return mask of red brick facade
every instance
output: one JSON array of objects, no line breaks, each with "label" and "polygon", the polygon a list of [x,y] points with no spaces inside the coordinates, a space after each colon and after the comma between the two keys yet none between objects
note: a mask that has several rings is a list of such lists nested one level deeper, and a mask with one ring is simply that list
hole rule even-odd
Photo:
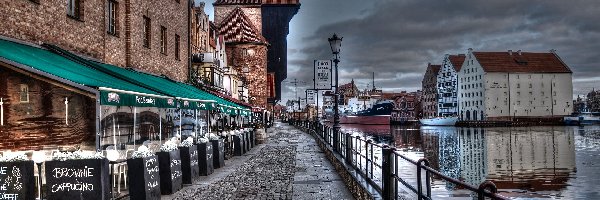
[{"label": "red brick facade", "polygon": [[434,65],[428,64],[427,70],[422,81],[422,88],[423,96],[421,100],[422,111],[423,113],[423,118],[430,118],[437,117],[438,102],[437,99],[437,75],[442,65]]},{"label": "red brick facade", "polygon": [[[55,44],[63,48],[115,65],[139,69],[156,74],[164,74],[175,80],[183,81],[187,80],[188,72],[188,4],[184,1],[144,0],[117,0],[116,13],[116,34],[108,34],[107,9],[107,0],[81,0],[81,17],[77,19],[67,15],[67,5],[65,0],[42,0],[39,4],[28,0],[3,1],[0,10],[0,27],[0,35],[21,40],[37,43],[41,42]],[[149,48],[143,46],[144,15],[151,20],[151,44]],[[167,51],[162,54],[160,50],[160,29],[162,25],[167,29]],[[175,59],[175,35],[179,35],[179,51],[180,59]]]}]

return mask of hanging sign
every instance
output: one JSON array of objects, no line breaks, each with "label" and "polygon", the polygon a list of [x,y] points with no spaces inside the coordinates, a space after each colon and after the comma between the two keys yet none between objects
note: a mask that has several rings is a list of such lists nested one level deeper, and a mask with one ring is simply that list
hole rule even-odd
[{"label": "hanging sign", "polygon": [[315,60],[314,63],[314,88],[318,90],[331,90],[332,88],[332,61],[330,60]]},{"label": "hanging sign", "polygon": [[306,90],[306,100],[308,105],[313,105],[315,103],[316,99],[316,97],[317,91],[313,90]]}]

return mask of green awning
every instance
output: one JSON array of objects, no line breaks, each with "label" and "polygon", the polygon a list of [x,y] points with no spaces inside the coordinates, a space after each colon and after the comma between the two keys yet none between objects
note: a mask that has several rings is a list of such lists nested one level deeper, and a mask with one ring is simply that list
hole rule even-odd
[{"label": "green awning", "polygon": [[[124,97],[119,99],[121,105],[127,105],[134,102],[137,97],[152,99],[159,97],[165,97],[162,94],[118,78],[98,70],[79,63],[52,52],[46,49],[18,43],[6,40],[0,39],[0,59],[1,61],[24,70],[54,79],[63,83],[81,88],[88,88],[94,91],[98,91],[108,99],[109,93],[120,93]],[[110,103],[106,101],[103,103]]]}]

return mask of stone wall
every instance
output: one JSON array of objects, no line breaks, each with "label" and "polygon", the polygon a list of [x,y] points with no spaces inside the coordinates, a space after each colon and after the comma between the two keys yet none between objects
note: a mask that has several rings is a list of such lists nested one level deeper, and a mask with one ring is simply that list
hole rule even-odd
[{"label": "stone wall", "polygon": [[[0,96],[3,102],[4,120],[4,125],[0,127],[0,150],[39,150],[46,147],[55,148],[59,146],[71,146],[80,145],[82,149],[94,149],[95,111],[95,100],[87,96],[71,91],[59,86],[38,80],[4,67],[0,66]],[[26,85],[29,90],[29,101],[20,101],[21,85]],[[66,121],[66,111],[65,98],[68,98],[68,125]]]}]

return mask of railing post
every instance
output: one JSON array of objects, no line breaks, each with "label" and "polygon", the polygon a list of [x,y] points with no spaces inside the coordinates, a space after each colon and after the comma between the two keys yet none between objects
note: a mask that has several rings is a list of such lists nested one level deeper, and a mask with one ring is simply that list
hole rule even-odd
[{"label": "railing post", "polygon": [[345,136],[346,144],[346,163],[351,165],[352,163],[352,147],[353,149],[352,142],[352,137],[350,133],[346,133],[346,138]]},{"label": "railing post", "polygon": [[426,182],[427,192],[424,196],[423,194],[422,191],[422,169],[423,163],[425,166],[429,166],[429,162],[426,158],[422,158],[417,161],[417,184],[418,200],[424,199],[423,198],[423,196],[430,197],[431,197],[431,191],[430,187],[431,187],[428,173],[426,170]]},{"label": "railing post", "polygon": [[[368,178],[369,176],[369,147],[371,144],[371,140],[369,139],[365,141],[365,159],[364,157],[365,165],[365,174]],[[371,166],[371,173],[372,171],[373,170]]]},{"label": "railing post", "polygon": [[485,199],[485,195],[484,194],[486,189],[490,189],[488,190],[492,193],[497,193],[497,188],[495,184],[493,182],[489,181],[485,181],[479,185],[478,190],[478,198],[479,200],[483,200]]},{"label": "railing post", "polygon": [[383,182],[382,189],[382,197],[386,200],[395,198],[394,190],[394,180],[392,172],[393,170],[393,149],[386,145],[384,145],[382,151],[382,184]]}]

